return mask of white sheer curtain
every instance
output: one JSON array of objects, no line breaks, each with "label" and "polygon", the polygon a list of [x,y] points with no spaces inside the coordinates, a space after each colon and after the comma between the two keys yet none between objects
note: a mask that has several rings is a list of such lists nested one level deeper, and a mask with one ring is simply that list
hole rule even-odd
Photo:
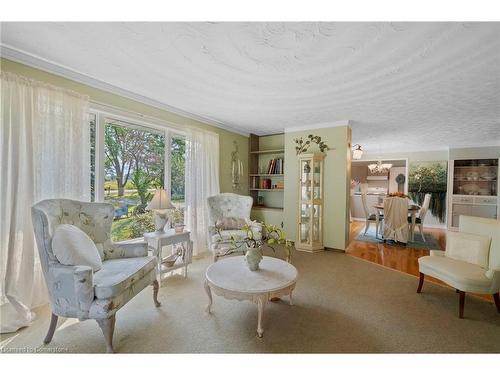
[{"label": "white sheer curtain", "polygon": [[195,129],[191,129],[187,131],[186,140],[186,212],[185,217],[186,225],[191,232],[191,238],[194,243],[193,255],[199,255],[207,250],[208,226],[208,212],[207,197],[220,193],[219,180],[219,137],[217,134]]},{"label": "white sheer curtain", "polygon": [[47,293],[38,257],[31,221],[31,206],[39,200],[50,198],[72,198],[82,200],[90,200],[90,144],[88,114],[88,97],[10,73],[1,72],[0,180],[0,205],[1,305],[0,309],[1,325],[1,332],[13,332],[29,323],[35,318],[31,308],[47,303]]}]

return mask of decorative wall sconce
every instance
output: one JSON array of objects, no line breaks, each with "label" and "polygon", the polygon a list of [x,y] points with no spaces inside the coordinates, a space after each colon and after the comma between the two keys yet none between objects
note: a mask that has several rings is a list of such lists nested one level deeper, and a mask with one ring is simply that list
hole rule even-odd
[{"label": "decorative wall sconce", "polygon": [[363,152],[362,148],[361,150],[361,145],[357,144],[356,143],[353,147],[352,155],[352,159],[357,160],[361,159]]},{"label": "decorative wall sconce", "polygon": [[240,181],[243,174],[243,164],[239,157],[239,153],[238,144],[236,140],[232,142],[234,146],[231,156],[231,172],[232,184],[233,190],[240,190]]}]

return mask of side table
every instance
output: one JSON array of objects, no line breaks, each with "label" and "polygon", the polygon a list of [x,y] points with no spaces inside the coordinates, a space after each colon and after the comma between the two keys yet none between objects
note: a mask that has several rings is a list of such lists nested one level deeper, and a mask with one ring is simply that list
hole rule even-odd
[{"label": "side table", "polygon": [[[192,263],[192,259],[193,243],[190,238],[190,231],[184,231],[176,234],[175,229],[169,229],[162,232],[150,232],[144,234],[144,240],[148,243],[148,247],[158,259],[158,266],[159,282],[161,287],[162,274],[173,271],[180,268],[184,268],[184,277],[187,277],[187,271],[188,265]],[[171,255],[180,251],[181,255],[172,266],[168,266],[165,264],[165,258],[162,253],[162,247],[172,245],[172,250]]]}]

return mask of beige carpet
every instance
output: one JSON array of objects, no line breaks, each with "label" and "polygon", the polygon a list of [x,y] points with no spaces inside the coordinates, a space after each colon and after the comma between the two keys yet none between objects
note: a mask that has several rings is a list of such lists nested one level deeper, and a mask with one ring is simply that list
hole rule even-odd
[{"label": "beige carpet", "polygon": [[[424,284],[423,293],[416,295],[417,278],[354,258],[342,253],[328,252],[309,254],[295,252],[293,262],[299,271],[299,278],[294,297],[294,306],[290,306],[284,301],[267,304],[264,316],[264,337],[260,340],[256,335],[257,309],[252,303],[226,300],[214,295],[213,315],[207,315],[204,311],[207,300],[202,284],[205,269],[212,261],[208,258],[196,261],[191,267],[188,279],[177,276],[170,278],[161,289],[159,296],[162,306],[155,309],[152,299],[152,287],[143,291],[118,312],[114,343],[116,351],[123,353],[211,353],[215,352],[236,353],[306,353],[435,352],[500,352],[500,316],[492,303],[472,297],[466,298],[465,320],[458,319],[458,297],[454,290],[429,283]],[[18,348],[29,351],[40,349],[86,353],[100,353],[105,351],[103,337],[95,321],[78,322],[72,318],[60,323],[52,343],[46,346],[40,345],[47,329],[49,312],[46,308],[39,311],[39,317],[33,325],[14,334],[2,335],[1,344],[3,353]]]}]

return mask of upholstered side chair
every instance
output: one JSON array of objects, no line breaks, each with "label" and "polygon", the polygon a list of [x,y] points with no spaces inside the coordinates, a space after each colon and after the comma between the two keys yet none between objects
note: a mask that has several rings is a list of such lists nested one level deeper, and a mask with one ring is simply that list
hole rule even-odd
[{"label": "upholstered side chair", "polygon": [[[48,289],[52,315],[49,330],[44,340],[45,345],[51,341],[57,324],[58,317],[76,318],[80,320],[95,319],[103,332],[108,353],[113,351],[112,342],[115,324],[115,313],[143,289],[149,285],[153,285],[153,297],[156,307],[161,306],[157,299],[158,287],[156,276],[156,258],[148,255],[147,244],[143,242],[135,243],[112,243],[111,238],[111,227],[115,209],[112,204],[82,202],[64,199],[50,199],[39,202],[32,207],[32,218],[42,269]],[[52,235],[59,224],[72,224],[86,233],[94,242],[99,251],[103,266],[100,270],[94,273],[91,267],[78,265],[72,266],[63,265],[56,258],[52,249]]]},{"label": "upholstered side chair", "polygon": [[[436,278],[455,288],[459,296],[459,317],[464,318],[464,302],[466,293],[488,294],[493,295],[497,310],[500,314],[500,220],[466,216],[459,216],[459,233],[449,233],[447,240],[447,247],[446,251],[431,250],[431,255],[418,258],[420,277],[417,293],[421,293],[425,275]],[[478,253],[472,247],[475,241],[470,238],[476,234],[489,242],[489,251],[481,251],[482,257],[473,255]],[[467,261],[452,257],[450,253],[454,250],[453,244],[460,247],[463,255]],[[453,243],[449,241],[449,235],[453,235]]]},{"label": "upholstered side chair", "polygon": [[[208,230],[209,234],[209,247],[213,254],[215,261],[226,253],[231,242],[231,236],[240,237],[245,237],[245,232],[238,227],[226,228],[217,233],[215,226],[226,218],[232,219],[241,219],[249,224],[250,220],[250,215],[253,202],[253,198],[249,196],[245,196],[232,193],[223,193],[208,198],[209,220],[209,226]],[[262,225],[259,223],[251,222],[251,228],[254,238],[260,239],[262,235]],[[239,222],[236,220],[233,222]]]}]

